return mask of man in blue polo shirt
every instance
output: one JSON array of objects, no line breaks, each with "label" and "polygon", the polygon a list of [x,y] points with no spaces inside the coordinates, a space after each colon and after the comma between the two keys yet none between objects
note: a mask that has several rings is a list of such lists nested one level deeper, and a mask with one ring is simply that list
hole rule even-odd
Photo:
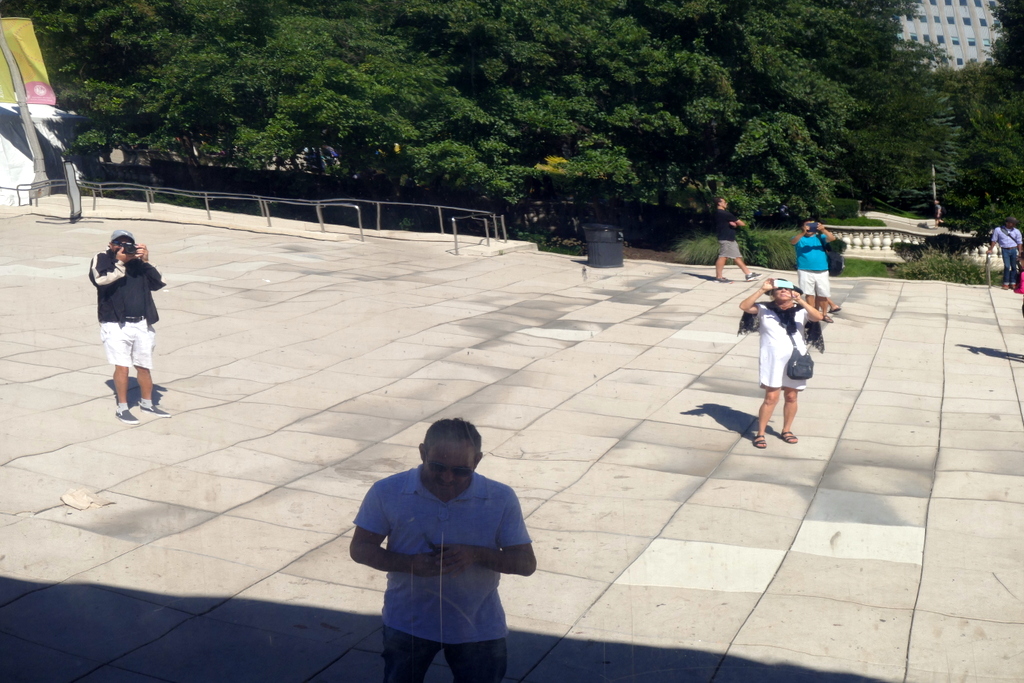
[{"label": "man in blue polo shirt", "polygon": [[383,612],[385,683],[421,683],[437,652],[443,649],[456,683],[501,683],[508,662],[505,640],[508,630],[497,590],[501,572],[528,576],[536,570],[536,561],[517,497],[511,488],[473,472],[482,457],[482,440],[474,425],[460,419],[446,419],[433,423],[419,447],[422,465],[373,484],[357,513],[350,553],[354,561],[388,573]]},{"label": "man in blue polo shirt", "polygon": [[814,220],[807,220],[802,223],[802,232],[790,239],[796,250],[796,266],[798,274],[798,285],[803,291],[809,305],[821,311],[824,322],[830,323],[834,321],[829,315],[830,284],[825,243],[833,241],[837,238],[822,224]]}]

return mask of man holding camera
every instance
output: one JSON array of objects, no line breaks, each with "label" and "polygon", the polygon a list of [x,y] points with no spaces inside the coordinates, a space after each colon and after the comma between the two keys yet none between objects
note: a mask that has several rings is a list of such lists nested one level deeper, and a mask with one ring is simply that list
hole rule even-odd
[{"label": "man holding camera", "polygon": [[791,239],[796,251],[796,264],[800,289],[802,289],[809,305],[821,311],[824,322],[832,323],[833,319],[829,315],[830,284],[828,266],[828,259],[825,247],[825,238],[829,243],[837,238],[824,225],[810,219],[802,224],[802,232]]},{"label": "man holding camera", "polygon": [[135,367],[141,395],[140,410],[156,417],[166,418],[171,416],[152,403],[153,382],[151,377],[152,355],[155,344],[155,333],[153,325],[160,319],[151,293],[164,287],[159,272],[149,262],[149,252],[144,244],[136,244],[132,233],[117,229],[112,235],[108,250],[96,254],[91,261],[89,277],[97,289],[98,316],[101,327],[101,335],[108,361],[115,366],[113,378],[117,400],[116,417],[125,424],[135,425],[140,422],[129,410],[127,398],[130,365]]}]

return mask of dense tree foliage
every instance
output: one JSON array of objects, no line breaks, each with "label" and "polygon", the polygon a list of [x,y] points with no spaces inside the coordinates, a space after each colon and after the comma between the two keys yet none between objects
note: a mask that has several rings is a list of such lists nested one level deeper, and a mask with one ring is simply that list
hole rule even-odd
[{"label": "dense tree foliage", "polygon": [[[126,144],[173,150],[198,163],[223,163],[252,167],[305,167],[304,150],[321,150],[330,160],[316,167],[328,173],[379,172],[436,187],[471,188],[483,194],[514,200],[545,186],[580,197],[608,196],[672,203],[682,189],[721,184],[744,212],[785,202],[796,211],[825,210],[834,196],[911,198],[929,186],[933,164],[959,205],[977,211],[996,190],[1001,201],[1021,188],[1019,153],[1005,153],[1006,146],[1019,145],[1020,106],[1006,99],[1012,83],[1020,83],[1018,47],[998,46],[1003,71],[975,80],[933,69],[935,56],[923,47],[898,40],[896,15],[906,12],[905,0],[469,0],[7,0],[4,13],[33,16],[61,105],[89,116],[93,125],[80,140],[95,150]],[[1002,9],[1005,28],[1019,31],[1020,0],[1010,0]]]}]

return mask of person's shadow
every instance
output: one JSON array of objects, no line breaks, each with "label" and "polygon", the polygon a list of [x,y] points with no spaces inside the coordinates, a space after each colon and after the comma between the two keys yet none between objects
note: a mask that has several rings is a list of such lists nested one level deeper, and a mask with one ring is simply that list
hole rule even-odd
[{"label": "person's shadow", "polygon": [[965,348],[969,350],[972,354],[979,355],[984,355],[995,358],[1019,362],[1024,362],[1024,355],[986,347],[979,347],[962,344],[957,344],[958,347]]},{"label": "person's shadow", "polygon": [[[129,377],[128,400],[129,406],[133,406],[138,404],[141,397],[139,387],[135,377]],[[166,388],[154,383],[152,397],[153,405],[159,405],[163,395],[166,391]],[[105,383],[116,398],[116,394],[113,379],[108,379]]]},{"label": "person's shadow", "polygon": [[726,429],[736,432],[742,435],[747,432],[756,416],[724,405],[709,403],[705,403],[692,410],[679,413],[683,415],[709,416]]}]

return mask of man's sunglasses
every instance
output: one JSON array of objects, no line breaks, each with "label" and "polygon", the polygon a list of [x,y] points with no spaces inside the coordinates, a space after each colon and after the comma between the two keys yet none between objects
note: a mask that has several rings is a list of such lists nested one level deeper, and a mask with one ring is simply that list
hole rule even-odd
[{"label": "man's sunglasses", "polygon": [[435,461],[430,461],[427,464],[432,473],[441,474],[450,471],[454,477],[461,478],[465,478],[471,476],[474,471],[472,467],[460,466],[452,466],[450,467]]}]

